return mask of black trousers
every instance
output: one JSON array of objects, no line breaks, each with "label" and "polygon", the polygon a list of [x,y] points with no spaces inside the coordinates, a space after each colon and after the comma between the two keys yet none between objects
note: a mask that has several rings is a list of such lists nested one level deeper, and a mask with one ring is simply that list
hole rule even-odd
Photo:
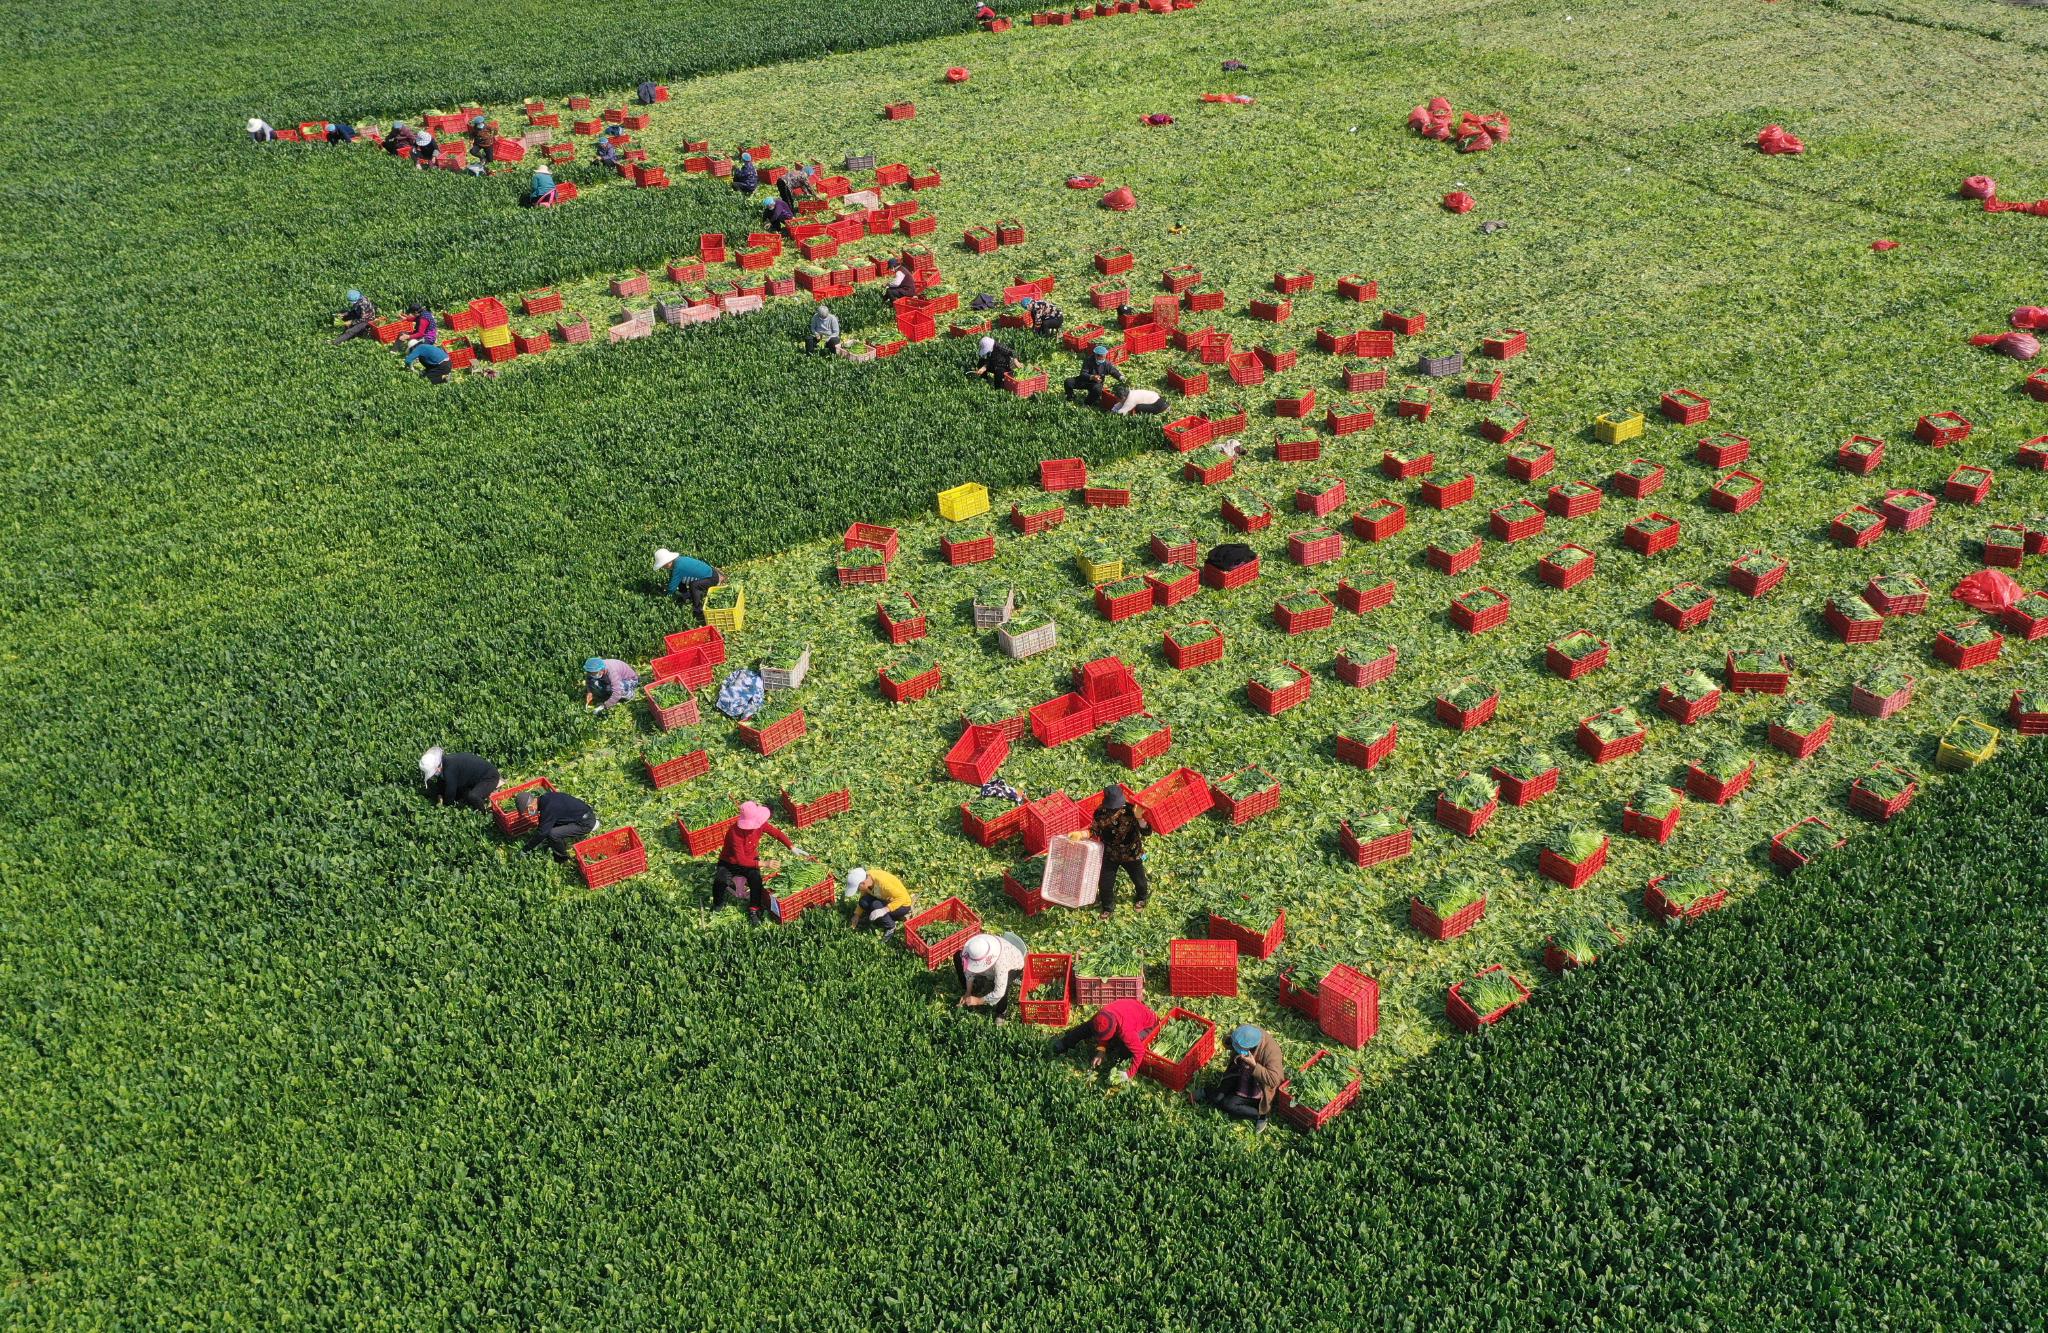
[{"label": "black trousers", "polygon": [[1127,872],[1135,889],[1134,905],[1141,907],[1147,904],[1149,897],[1149,878],[1143,861],[1121,862],[1105,857],[1098,879],[1098,907],[1104,913],[1113,912],[1116,905],[1116,884],[1119,871]]},{"label": "black trousers", "polygon": [[1127,415],[1150,415],[1163,413],[1167,407],[1166,401],[1161,397],[1151,402],[1134,406]]},{"label": "black trousers", "polygon": [[574,821],[559,822],[537,827],[527,844],[527,850],[533,850],[543,843],[548,844],[556,860],[569,861],[572,845],[593,833],[597,822],[594,814]]},{"label": "black trousers", "polygon": [[442,384],[448,381],[452,373],[453,360],[436,363],[422,363],[423,373],[428,382],[435,384]]},{"label": "black trousers", "polygon": [[[841,341],[840,337],[835,336],[823,340],[823,346],[828,353],[835,354],[839,351]],[[806,335],[806,352],[815,353],[820,347],[820,338],[816,335]]]},{"label": "black trousers", "polygon": [[765,911],[769,905],[769,894],[759,866],[738,866],[721,860],[714,871],[712,904],[714,908],[722,906],[728,897],[735,901],[739,899],[739,886],[743,883],[749,887],[748,906],[750,911],[757,914]]},{"label": "black trousers", "polygon": [[878,919],[871,919],[872,914],[883,905],[883,900],[863,893],[856,902],[855,929],[881,929],[886,931],[901,928],[913,913],[909,907],[898,908]]},{"label": "black trousers", "polygon": [[1076,375],[1065,379],[1063,388],[1065,395],[1070,397],[1077,392],[1083,392],[1092,404],[1100,393],[1102,382],[1098,377],[1086,375]]},{"label": "black trousers", "polygon": [[692,579],[681,582],[676,589],[677,595],[686,597],[692,606],[700,625],[705,623],[705,597],[708,590],[717,585],[715,579]]},{"label": "black trousers", "polygon": [[[1053,1042],[1054,1053],[1063,1053],[1084,1042],[1093,1040],[1089,1022],[1086,1020],[1070,1028]],[[1105,1054],[1106,1061],[1112,1064],[1126,1063],[1134,1059],[1136,1054],[1119,1034],[1109,1042]]]},{"label": "black trousers", "polygon": [[376,317],[372,316],[364,319],[351,322],[335,340],[333,345],[339,345],[351,340],[371,331],[376,321]]},{"label": "black trousers", "polygon": [[[1004,1017],[1021,992],[1023,973],[1021,968],[1008,972],[1003,996],[998,1000],[978,1007],[978,1011],[992,1018]],[[966,978],[966,992],[971,995],[992,994],[996,986],[993,978],[984,976]]]},{"label": "black trousers", "polygon": [[490,809],[489,798],[496,790],[498,778],[481,778],[466,789],[445,791],[442,798],[447,804],[459,804],[481,811]]}]

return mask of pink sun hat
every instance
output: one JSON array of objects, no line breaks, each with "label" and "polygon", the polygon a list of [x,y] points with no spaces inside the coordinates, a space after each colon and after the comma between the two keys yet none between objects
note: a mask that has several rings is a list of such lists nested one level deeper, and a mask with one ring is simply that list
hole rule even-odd
[{"label": "pink sun hat", "polygon": [[766,825],[770,818],[770,812],[764,805],[753,801],[742,802],[738,809],[737,823],[741,830],[750,832]]}]

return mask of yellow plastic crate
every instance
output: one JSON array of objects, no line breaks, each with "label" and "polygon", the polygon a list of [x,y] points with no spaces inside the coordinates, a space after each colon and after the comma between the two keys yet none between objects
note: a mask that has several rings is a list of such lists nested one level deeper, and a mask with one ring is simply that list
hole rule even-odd
[{"label": "yellow plastic crate", "polygon": [[1084,581],[1092,585],[1118,580],[1123,577],[1123,561],[1121,557],[1098,562],[1090,560],[1088,556],[1077,552],[1076,561]]},{"label": "yellow plastic crate", "polygon": [[746,601],[743,588],[729,584],[706,589],[704,616],[706,623],[727,634],[734,634],[741,631],[744,623]]},{"label": "yellow plastic crate", "polygon": [[1604,444],[1618,444],[1642,436],[1644,424],[1643,414],[1639,411],[1622,417],[1614,417],[1606,413],[1599,414],[1594,421],[1595,437]]},{"label": "yellow plastic crate", "polygon": [[985,513],[991,508],[987,487],[979,483],[966,483],[938,493],[937,498],[939,512],[944,519],[956,522]]},{"label": "yellow plastic crate", "polygon": [[[1995,753],[2000,733],[1997,729],[1970,719],[1959,718],[1954,721],[1940,740],[1936,762],[1938,767],[1954,771],[1964,770],[1982,763]],[[1971,742],[1981,735],[1983,744],[1975,749],[1969,748]]]},{"label": "yellow plastic crate", "polygon": [[512,331],[508,324],[479,330],[476,336],[481,345],[487,347],[497,347],[509,345],[512,341]]}]

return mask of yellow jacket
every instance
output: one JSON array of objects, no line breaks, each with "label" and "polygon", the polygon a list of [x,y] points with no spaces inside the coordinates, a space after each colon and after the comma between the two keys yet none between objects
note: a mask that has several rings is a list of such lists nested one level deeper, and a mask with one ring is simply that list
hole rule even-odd
[{"label": "yellow jacket", "polygon": [[885,870],[869,868],[867,880],[861,885],[861,893],[877,899],[891,912],[913,905],[910,892],[898,876]]}]

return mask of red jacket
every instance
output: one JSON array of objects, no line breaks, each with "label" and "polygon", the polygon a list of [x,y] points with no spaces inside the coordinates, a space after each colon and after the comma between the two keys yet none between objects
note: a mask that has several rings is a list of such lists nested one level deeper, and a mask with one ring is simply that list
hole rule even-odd
[{"label": "red jacket", "polygon": [[720,862],[741,867],[758,867],[758,849],[764,835],[771,835],[785,846],[793,849],[793,843],[789,837],[770,822],[750,832],[741,830],[736,823],[727,833],[719,856]]},{"label": "red jacket", "polygon": [[1154,1036],[1162,1025],[1162,1021],[1156,1012],[1140,1000],[1120,998],[1102,1006],[1100,1014],[1109,1016],[1112,1024],[1109,1040],[1121,1039],[1126,1046],[1135,1052]]}]

